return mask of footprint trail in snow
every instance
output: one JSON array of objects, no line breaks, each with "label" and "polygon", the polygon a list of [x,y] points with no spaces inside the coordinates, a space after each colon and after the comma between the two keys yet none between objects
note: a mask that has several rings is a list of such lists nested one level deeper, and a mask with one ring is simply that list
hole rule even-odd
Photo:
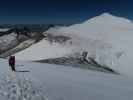
[{"label": "footprint trail in snow", "polygon": [[48,100],[45,95],[44,88],[43,89],[40,85],[39,87],[35,80],[32,80],[28,77],[23,74],[25,73],[17,73],[17,72],[15,73],[11,72],[10,74],[6,76],[0,77],[0,96],[1,100]]}]

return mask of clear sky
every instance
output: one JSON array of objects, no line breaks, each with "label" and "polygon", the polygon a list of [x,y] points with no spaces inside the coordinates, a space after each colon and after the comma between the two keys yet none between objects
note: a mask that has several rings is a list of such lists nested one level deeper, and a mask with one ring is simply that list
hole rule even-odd
[{"label": "clear sky", "polygon": [[27,23],[28,24],[37,23],[43,24],[41,23],[48,24],[66,24],[70,23],[70,24],[74,23],[78,23],[82,21],[86,20],[92,17],[100,14],[104,12],[110,12],[110,13],[118,16],[122,16],[130,19],[133,20],[133,0],[0,0],[0,24],[6,23],[4,24]]}]

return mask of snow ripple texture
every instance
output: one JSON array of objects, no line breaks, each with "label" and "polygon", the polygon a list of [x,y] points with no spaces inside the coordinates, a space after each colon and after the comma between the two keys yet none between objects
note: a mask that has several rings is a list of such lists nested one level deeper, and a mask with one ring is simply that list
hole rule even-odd
[{"label": "snow ripple texture", "polygon": [[19,74],[17,73],[9,73],[11,74],[7,76],[3,76],[0,80],[0,96],[1,100],[48,100],[45,95],[45,92],[44,92],[42,87],[41,86],[37,86],[37,84],[35,84],[36,82],[31,80],[31,79],[28,78],[23,75],[20,75],[20,72]]}]

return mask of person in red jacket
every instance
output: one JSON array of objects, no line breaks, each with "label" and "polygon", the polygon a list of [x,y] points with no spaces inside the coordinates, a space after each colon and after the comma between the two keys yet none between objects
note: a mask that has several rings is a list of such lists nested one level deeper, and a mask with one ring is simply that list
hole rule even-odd
[{"label": "person in red jacket", "polygon": [[15,66],[15,56],[10,56],[9,59],[9,66],[11,67],[12,71],[16,71]]}]

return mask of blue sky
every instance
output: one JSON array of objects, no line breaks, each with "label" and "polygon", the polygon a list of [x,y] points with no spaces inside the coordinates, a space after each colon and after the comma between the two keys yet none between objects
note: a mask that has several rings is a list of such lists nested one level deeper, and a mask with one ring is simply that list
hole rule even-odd
[{"label": "blue sky", "polygon": [[86,20],[92,17],[100,14],[104,12],[110,12],[110,13],[118,16],[122,16],[130,19],[133,20],[133,0],[0,0],[0,24],[6,23],[5,24],[25,23],[29,24],[36,23],[43,24],[41,23],[48,24],[69,24],[78,23]]}]

